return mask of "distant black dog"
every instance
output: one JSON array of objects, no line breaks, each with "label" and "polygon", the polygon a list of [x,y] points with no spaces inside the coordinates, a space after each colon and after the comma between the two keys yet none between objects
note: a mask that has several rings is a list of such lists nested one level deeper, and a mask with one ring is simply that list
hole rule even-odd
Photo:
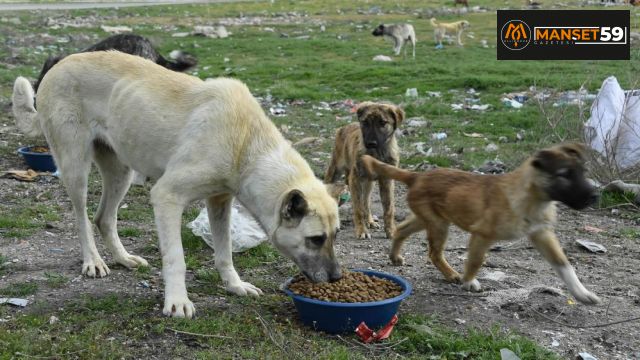
[{"label": "distant black dog", "polygon": [[[125,53],[142,57],[150,60],[168,69],[176,71],[184,71],[196,65],[198,60],[186,53],[178,51],[176,56],[172,56],[176,61],[171,61],[166,59],[157,52],[150,41],[146,38],[135,34],[119,34],[107,38],[96,44],[85,49],[79,52],[86,52],[110,50],[116,50]],[[39,86],[44,76],[52,67],[64,58],[64,56],[52,56],[46,60],[38,79],[34,86],[34,92],[37,92]]]}]

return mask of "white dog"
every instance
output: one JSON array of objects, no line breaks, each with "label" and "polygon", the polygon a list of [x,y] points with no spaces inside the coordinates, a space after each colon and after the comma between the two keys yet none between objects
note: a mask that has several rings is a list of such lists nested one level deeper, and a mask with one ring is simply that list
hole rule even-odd
[{"label": "white dog", "polygon": [[430,21],[431,24],[434,28],[434,38],[437,45],[440,49],[442,46],[442,41],[446,35],[455,35],[457,38],[457,43],[459,46],[463,46],[461,39],[462,34],[464,30],[470,27],[470,23],[465,20],[449,23],[437,22],[435,18],[431,18]]},{"label": "white dog", "polygon": [[185,280],[186,269],[180,235],[181,215],[185,207],[194,200],[205,199],[215,244],[215,264],[228,291],[240,295],[259,295],[262,290],[240,279],[233,265],[229,232],[231,202],[234,195],[256,217],[278,250],[292,259],[312,281],[327,281],[341,278],[340,269],[333,252],[333,243],[339,222],[337,205],[303,159],[282,136],[243,83],[225,78],[204,82],[195,77],[171,71],[143,58],[117,52],[91,52],[68,56],[49,71],[42,81],[38,94],[38,112],[33,108],[33,91],[28,81],[21,77],[16,80],[12,100],[17,123],[24,132],[33,136],[44,132],[74,208],[83,256],[83,273],[89,276],[106,276],[110,271],[96,249],[91,226],[86,213],[87,180],[92,160],[97,164],[103,179],[103,191],[95,222],[115,261],[129,268],[148,264],[142,257],[129,254],[121,244],[116,228],[117,209],[129,186],[133,169],[157,181],[151,192],[162,258],[165,292],[164,315],[191,318],[196,310],[187,295]]}]

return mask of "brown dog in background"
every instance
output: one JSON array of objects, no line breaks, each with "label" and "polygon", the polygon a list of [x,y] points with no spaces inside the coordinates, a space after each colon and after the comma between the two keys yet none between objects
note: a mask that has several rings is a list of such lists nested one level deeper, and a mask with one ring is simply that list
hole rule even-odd
[{"label": "brown dog in background", "polygon": [[434,18],[430,18],[430,22],[434,29],[434,39],[438,47],[442,47],[442,41],[446,35],[455,35],[457,38],[457,43],[459,46],[463,46],[461,39],[463,31],[470,27],[470,23],[465,20],[449,23],[439,22]]},{"label": "brown dog in background", "polygon": [[[394,237],[390,258],[395,265],[403,265],[403,259],[400,255],[402,244],[408,236],[423,229],[427,230],[430,259],[449,281],[458,282],[462,279],[464,289],[478,292],[481,288],[476,276],[488,250],[496,241],[512,239],[526,236],[553,267],[576,299],[584,304],[595,304],[600,302],[599,298],[583,286],[565,255],[553,231],[556,215],[555,201],[560,201],[574,209],[583,209],[597,200],[597,193],[584,176],[584,146],[580,144],[564,144],[539,151],[513,172],[502,175],[482,175],[451,169],[438,169],[424,173],[409,172],[380,162],[371,157],[363,156],[362,161],[368,172],[403,182],[409,186],[407,200],[413,215],[399,225]],[[449,226],[451,222],[471,234],[463,278],[449,265],[444,256],[444,252]]]},{"label": "brown dog in background", "polygon": [[384,212],[384,226],[387,237],[390,239],[395,230],[394,185],[393,180],[367,176],[359,159],[364,154],[370,155],[383,162],[397,166],[399,162],[399,151],[395,136],[395,131],[404,119],[404,111],[395,105],[369,102],[363,102],[357,109],[357,115],[358,123],[353,123],[338,129],[331,161],[325,175],[325,184],[335,189],[330,191],[335,198],[340,193],[339,188],[336,183],[342,175],[346,174],[346,182],[351,193],[353,208],[354,223],[357,238],[362,239],[372,238],[368,229],[380,227],[370,213],[370,196],[372,188],[372,182],[377,179],[379,184],[380,195]]}]

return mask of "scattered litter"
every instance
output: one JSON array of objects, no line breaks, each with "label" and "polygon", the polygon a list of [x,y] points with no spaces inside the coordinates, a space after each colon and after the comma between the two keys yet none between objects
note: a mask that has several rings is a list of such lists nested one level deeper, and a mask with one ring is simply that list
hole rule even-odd
[{"label": "scattered litter", "polygon": [[518,101],[514,99],[510,99],[506,97],[502,99],[503,104],[508,107],[515,108],[517,109],[523,107],[523,104]]},{"label": "scattered litter", "polygon": [[482,47],[485,48],[489,48],[488,43],[489,42],[485,39],[482,39],[480,42]]},{"label": "scattered litter", "polygon": [[316,143],[321,143],[322,141],[322,139],[318,137],[306,137],[294,143],[293,146],[301,146],[308,145]]},{"label": "scattered litter", "polygon": [[620,86],[616,78],[612,76],[605,79],[597,96],[591,107],[591,116],[585,126],[585,138],[590,147],[598,152],[604,157],[608,164],[616,166],[623,170],[634,167],[640,163],[640,113],[640,91],[636,90],[625,92]]},{"label": "scattered litter", "polygon": [[[238,203],[234,202],[231,209],[230,230],[230,235],[232,243],[232,252],[241,252],[254,247],[267,240],[267,236],[262,229],[245,208]],[[206,208],[203,208],[200,212],[197,218],[186,225],[191,229],[196,236],[201,236],[209,246],[213,249],[213,235],[212,235]]]},{"label": "scattered litter", "polygon": [[143,288],[150,288],[150,286],[148,282],[149,281],[143,280],[138,283],[139,286]]},{"label": "scattered litter", "polygon": [[326,29],[325,25],[321,25],[320,28],[320,32],[325,32],[326,30]]},{"label": "scattered litter", "polygon": [[494,143],[490,143],[485,147],[485,151],[490,152],[494,152],[498,150],[500,148]]},{"label": "scattered litter", "polygon": [[390,322],[377,332],[375,332],[369,328],[367,326],[364,321],[359,324],[355,330],[355,333],[360,337],[361,341],[365,343],[369,343],[386,339],[390,336],[394,326],[398,320],[398,316],[394,315],[390,321]]},{"label": "scattered litter", "polygon": [[58,322],[59,322],[59,318],[53,315],[52,315],[49,320],[49,324],[52,325]]},{"label": "scattered litter", "polygon": [[560,346],[559,340],[558,342],[556,339],[553,339],[551,345],[552,347],[556,347]]},{"label": "scattered litter", "polygon": [[504,272],[500,271],[487,271],[479,278],[495,281],[499,281],[497,282],[504,280],[507,276]]},{"label": "scattered litter", "polygon": [[481,105],[476,104],[472,105],[470,109],[472,110],[483,111],[487,110],[490,106],[490,104],[486,104],[482,105]]},{"label": "scattered litter", "polygon": [[455,318],[454,321],[455,322],[460,325],[465,324],[466,322],[466,320],[458,318]]},{"label": "scattered litter", "polygon": [[605,230],[595,227],[589,225],[585,225],[584,228],[584,230],[592,233],[601,233],[605,231]]},{"label": "scattered litter", "polygon": [[479,133],[464,133],[463,131],[463,135],[467,137],[474,138],[484,138],[484,135]]},{"label": "scattered litter", "polygon": [[416,88],[408,88],[406,91],[405,96],[410,97],[418,97],[418,92]]},{"label": "scattered litter", "polygon": [[439,133],[435,133],[431,135],[432,139],[437,140],[443,140],[447,138],[447,134],[443,132]]},{"label": "scattered litter", "polygon": [[224,26],[219,25],[217,26],[194,26],[194,30],[191,33],[191,35],[198,36],[203,36],[211,38],[220,38],[220,39],[229,37],[230,34]]},{"label": "scattered litter", "polygon": [[14,298],[0,298],[0,305],[3,304],[8,304],[21,307],[26,307],[28,303],[28,299]]},{"label": "scattered litter", "polygon": [[38,176],[45,175],[50,175],[49,173],[43,172],[37,172],[31,169],[26,170],[11,170],[2,172],[2,177],[7,177],[12,178],[16,180],[30,182],[34,181]]},{"label": "scattered litter", "polygon": [[49,252],[54,253],[63,253],[64,251],[64,249],[60,248],[52,248],[48,249]]},{"label": "scattered litter", "polygon": [[173,32],[172,37],[175,37],[180,38],[189,36],[191,34],[188,32],[177,32],[179,33],[174,33]]},{"label": "scattered litter", "polygon": [[427,126],[428,122],[422,117],[414,117],[406,120],[405,124],[409,127],[422,127]]},{"label": "scattered litter", "polygon": [[509,140],[506,136],[501,136],[498,138],[498,142],[502,143],[506,143],[510,141]]},{"label": "scattered litter", "polygon": [[269,109],[271,114],[274,116],[284,116],[286,115],[286,111],[284,108],[280,107],[272,107]]},{"label": "scattered litter", "polygon": [[425,152],[424,147],[426,144],[425,142],[418,142],[413,144],[417,151],[417,152],[421,154],[421,155],[428,156],[432,154],[432,148],[427,149]]},{"label": "scattered litter", "polygon": [[391,57],[384,55],[377,55],[373,57],[373,61],[378,61],[389,62],[393,61]]},{"label": "scattered litter", "polygon": [[589,94],[587,89],[581,88],[577,91],[572,90],[560,93],[556,101],[552,104],[555,107],[566,105],[575,105],[580,106],[584,105],[586,101],[592,101],[596,98],[596,94]]},{"label": "scattered litter", "polygon": [[131,27],[125,26],[113,26],[101,25],[100,28],[104,31],[109,33],[116,34],[131,32],[133,31]]},{"label": "scattered litter", "polygon": [[503,349],[500,349],[501,360],[521,360],[514,352],[506,348],[501,348]]},{"label": "scattered litter", "polygon": [[441,92],[437,91],[426,91],[426,94],[430,97],[435,97],[440,98],[442,96]]},{"label": "scattered litter", "polygon": [[476,172],[479,172],[485,174],[501,174],[506,172],[506,165],[499,160],[495,159],[497,160],[490,160],[486,161],[483,165],[476,169]]},{"label": "scattered litter", "polygon": [[523,141],[525,137],[525,132],[526,131],[522,130],[516,133],[516,141]]},{"label": "scattered litter", "polygon": [[591,252],[596,253],[605,253],[607,252],[606,248],[602,245],[597,243],[586,240],[579,239],[575,241],[577,242],[577,243]]},{"label": "scattered litter", "polygon": [[590,354],[586,352],[580,352],[578,355],[581,360],[598,360],[597,358]]},{"label": "scattered litter", "polygon": [[439,44],[435,46],[435,49],[442,49],[445,47],[441,44]]}]

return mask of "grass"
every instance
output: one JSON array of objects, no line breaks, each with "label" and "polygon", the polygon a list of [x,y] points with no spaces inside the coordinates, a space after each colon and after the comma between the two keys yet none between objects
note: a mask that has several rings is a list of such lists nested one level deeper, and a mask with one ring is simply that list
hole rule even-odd
[{"label": "grass", "polygon": [[[632,61],[495,61],[495,49],[479,46],[482,38],[495,45],[495,13],[469,13],[463,17],[472,23],[473,39],[464,37],[465,47],[448,45],[438,51],[431,40],[430,13],[452,3],[448,0],[402,0],[375,4],[368,1],[298,1],[290,0],[112,9],[11,13],[22,21],[17,25],[0,21],[0,52],[11,55],[0,63],[0,104],[8,105],[13,81],[19,75],[36,78],[47,55],[75,52],[107,36],[98,25],[125,25],[150,38],[164,55],[177,48],[194,54],[200,62],[192,74],[202,78],[231,75],[245,82],[256,96],[274,98],[273,102],[286,104],[287,116],[271,118],[279,128],[288,127],[287,138],[293,141],[312,135],[324,140],[317,145],[299,148],[318,176],[322,176],[333,144],[331,139],[336,128],[351,121],[351,104],[366,100],[390,101],[402,105],[408,117],[423,117],[431,126],[418,128],[399,139],[403,167],[428,162],[442,167],[475,168],[487,160],[500,159],[511,169],[540,146],[580,138],[580,128],[590,106],[553,105],[554,100],[539,104],[531,98],[520,110],[505,107],[500,100],[505,93],[528,90],[531,85],[555,93],[584,87],[594,94],[605,77],[615,75],[623,88],[634,88],[640,68],[638,46],[632,45]],[[147,357],[196,358],[278,358],[383,359],[399,355],[412,359],[496,359],[501,348],[507,347],[524,359],[547,359],[555,357],[528,339],[496,328],[457,332],[438,324],[437,320],[404,312],[390,342],[408,339],[383,351],[353,345],[353,337],[339,338],[306,330],[297,323],[288,299],[278,292],[266,293],[260,300],[227,295],[213,262],[214,252],[185,226],[181,232],[187,267],[195,278],[188,282],[191,295],[210,300],[198,308],[198,318],[189,321],[162,318],[157,307],[163,301],[158,293],[96,296],[53,304],[37,302],[19,315],[12,308],[0,307],[0,318],[9,319],[0,329],[0,359],[31,356],[97,358]],[[120,237],[143,243],[141,252],[151,265],[133,270],[136,280],[153,280],[161,264],[156,234],[144,229],[153,226],[154,218],[149,201],[149,185],[131,188],[118,215]],[[15,185],[16,196],[0,200],[0,236],[4,239],[26,239],[42,231],[47,223],[59,222],[66,208],[42,204],[32,196],[32,184]],[[260,275],[275,269],[285,277],[297,270],[267,243],[233,257],[241,276],[264,289],[277,289],[276,279]],[[369,34],[379,22],[412,22],[418,35],[417,59],[394,57],[394,62],[382,63],[370,61],[376,54],[390,55],[390,44]],[[225,18],[238,22],[242,14],[242,21],[260,16],[262,24],[230,26],[231,38],[171,37],[172,32],[190,31],[193,25],[214,24]],[[44,282],[13,283],[0,289],[2,296],[26,296],[36,294],[40,289],[69,287],[69,279],[62,273],[46,272]],[[48,17],[84,19],[96,16],[101,20],[88,27],[42,27]],[[92,171],[89,184],[89,214],[95,213],[102,186],[98,174]],[[486,112],[452,111],[451,104],[464,102],[471,98],[491,106]],[[629,202],[629,196],[604,193],[600,205],[604,208]],[[492,9],[508,7],[520,8],[522,0],[487,0],[482,5]],[[184,223],[196,217],[202,204],[193,204],[183,214]],[[176,334],[168,329],[225,336],[212,338]],[[620,236],[637,239],[637,229],[620,229]],[[418,141],[433,152],[427,156],[414,150]],[[13,144],[0,150],[2,158],[13,156]],[[418,98],[405,97],[406,88],[418,88]],[[55,197],[49,188],[38,197],[44,202]],[[6,257],[0,255],[0,274],[7,273]],[[317,110],[320,102],[337,103],[328,110]],[[638,28],[638,10],[633,8],[632,27]],[[460,16],[437,14],[440,20],[458,20]],[[432,133],[446,132],[446,140],[433,140]],[[495,153],[484,150],[490,142],[499,145]],[[482,133],[482,138],[465,137],[464,133]],[[442,97],[429,97],[427,91],[440,91]],[[370,12],[373,6],[380,7],[381,15]],[[524,140],[516,141],[516,133],[524,133]],[[61,321],[48,323],[53,314]],[[4,115],[0,117],[6,123],[13,121]]]}]

